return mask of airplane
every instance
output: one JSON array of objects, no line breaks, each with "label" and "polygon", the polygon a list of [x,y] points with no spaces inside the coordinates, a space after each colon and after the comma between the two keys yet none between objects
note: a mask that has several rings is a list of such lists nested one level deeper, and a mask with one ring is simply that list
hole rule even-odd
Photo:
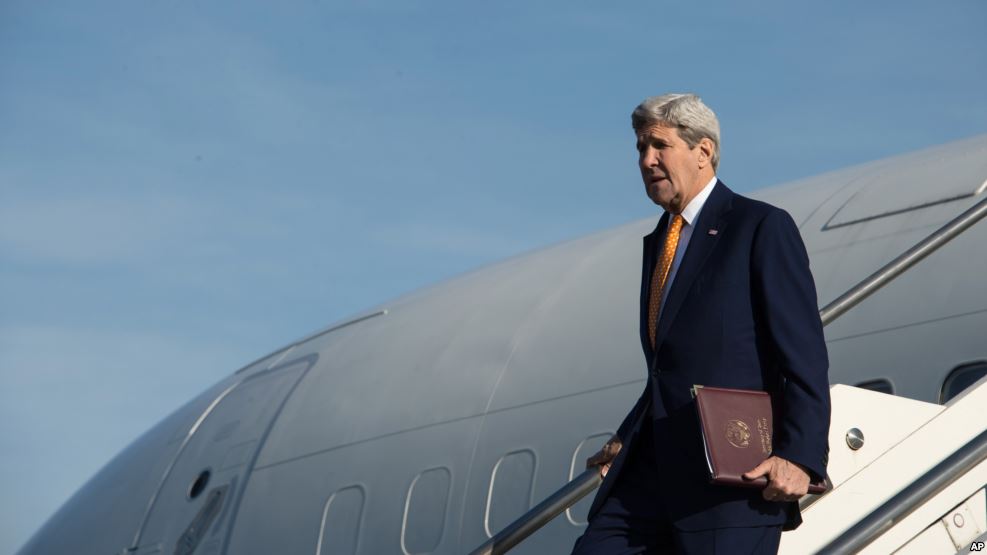
[{"label": "airplane", "polygon": [[[233,372],[171,414],[128,446],[75,493],[20,549],[21,554],[274,554],[468,553],[584,470],[584,461],[609,437],[640,393],[646,379],[637,330],[641,237],[653,230],[657,217],[651,217],[503,261],[377,306],[292,343]],[[987,392],[987,345],[987,224],[975,225],[826,328],[835,416],[837,397],[860,401],[848,415],[872,420],[891,415],[920,426],[938,412]],[[744,194],[785,208],[797,222],[809,253],[821,306],[981,199],[987,187],[987,134]],[[517,553],[567,553],[585,526],[590,495],[513,549]],[[963,407],[963,425],[977,431],[987,430],[987,416]],[[984,503],[966,509],[979,528]],[[909,531],[911,540],[935,524],[935,519]],[[983,496],[982,482],[966,493]]]}]

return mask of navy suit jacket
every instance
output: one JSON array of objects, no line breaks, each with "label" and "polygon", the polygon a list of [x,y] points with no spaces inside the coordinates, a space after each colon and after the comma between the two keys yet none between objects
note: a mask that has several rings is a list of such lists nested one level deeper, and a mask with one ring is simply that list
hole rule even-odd
[{"label": "navy suit jacket", "polygon": [[[688,531],[725,527],[778,525],[791,529],[801,522],[797,504],[764,501],[759,490],[710,484],[692,391],[693,384],[770,391],[775,399],[773,454],[808,468],[814,480],[826,475],[830,413],[828,359],[808,257],[796,225],[785,210],[735,194],[718,180],[701,211],[657,324],[655,349],[648,338],[647,313],[651,277],[666,234],[668,214],[662,216],[654,232],[644,238],[640,315],[640,336],[648,367],[648,385],[617,431],[624,445],[607,475],[589,512],[592,519],[618,477],[629,453],[636,448],[654,448],[661,494],[659,499],[675,528]],[[653,439],[638,433],[644,418],[652,418]]]}]

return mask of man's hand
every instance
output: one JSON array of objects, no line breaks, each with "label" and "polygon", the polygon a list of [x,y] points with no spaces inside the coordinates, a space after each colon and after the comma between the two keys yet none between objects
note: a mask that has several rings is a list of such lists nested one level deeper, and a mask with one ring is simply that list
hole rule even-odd
[{"label": "man's hand", "polygon": [[622,447],[622,442],[618,436],[614,435],[599,451],[587,459],[586,465],[587,469],[596,465],[600,465],[601,476],[605,477],[610,467],[612,461],[618,454]]},{"label": "man's hand", "polygon": [[776,456],[771,456],[753,469],[742,476],[746,479],[755,479],[761,476],[768,476],[768,486],[761,492],[764,499],[771,501],[796,501],[807,493],[810,479],[809,474],[800,465]]}]

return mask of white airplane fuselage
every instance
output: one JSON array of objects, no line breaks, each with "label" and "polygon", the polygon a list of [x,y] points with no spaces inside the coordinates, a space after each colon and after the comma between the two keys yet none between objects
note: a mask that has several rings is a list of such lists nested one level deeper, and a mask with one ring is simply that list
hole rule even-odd
[{"label": "white airplane fuselage", "polygon": [[[641,237],[654,229],[654,217],[513,258],[384,304],[292,344],[237,371],[188,402],[125,449],[64,504],[20,551],[25,554],[219,553],[465,553],[583,470],[584,461],[611,434],[643,389],[646,375],[638,334]],[[987,183],[987,135],[931,149],[846,169],[748,194],[786,209],[798,223],[809,253],[821,307],[980,199]],[[976,225],[826,328],[831,383],[891,388],[896,395],[937,403],[987,362],[987,224]],[[519,545],[517,553],[565,553],[584,527],[588,498]]]}]

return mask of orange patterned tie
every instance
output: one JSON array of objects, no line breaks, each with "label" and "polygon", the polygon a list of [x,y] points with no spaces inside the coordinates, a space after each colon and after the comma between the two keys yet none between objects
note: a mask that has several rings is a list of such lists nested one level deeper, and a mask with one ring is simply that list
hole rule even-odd
[{"label": "orange patterned tie", "polygon": [[663,293],[679,240],[681,230],[684,220],[681,215],[675,215],[668,230],[661,256],[652,276],[650,289],[648,330],[652,348],[654,348],[657,322]]}]

